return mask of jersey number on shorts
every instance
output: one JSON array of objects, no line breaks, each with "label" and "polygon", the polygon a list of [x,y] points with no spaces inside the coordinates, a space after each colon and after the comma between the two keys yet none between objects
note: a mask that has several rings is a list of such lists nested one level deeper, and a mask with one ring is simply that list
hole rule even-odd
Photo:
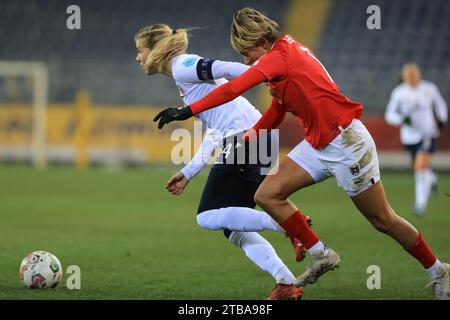
[{"label": "jersey number on shorts", "polygon": [[225,154],[225,159],[227,159],[230,154],[232,146],[232,143],[229,143],[222,151],[223,154]]}]

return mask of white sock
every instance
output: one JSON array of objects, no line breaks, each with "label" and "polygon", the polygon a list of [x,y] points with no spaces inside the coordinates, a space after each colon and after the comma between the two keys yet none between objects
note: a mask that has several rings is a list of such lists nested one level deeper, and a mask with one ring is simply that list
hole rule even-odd
[{"label": "white sock", "polygon": [[215,209],[204,211],[197,215],[197,221],[200,226],[206,229],[214,230],[227,229],[234,231],[258,231],[269,230],[284,233],[285,231],[270,215],[265,212],[245,207],[224,207],[226,208]]},{"label": "white sock", "polygon": [[441,271],[441,268],[442,264],[437,258],[436,261],[430,268],[426,269],[431,279],[433,280],[437,278],[442,275],[440,271]]},{"label": "white sock", "polygon": [[432,185],[437,183],[437,176],[431,168],[430,168],[427,170],[430,183]]},{"label": "white sock", "polygon": [[417,209],[425,210],[427,205],[431,189],[432,182],[431,177],[428,172],[428,169],[424,170],[419,170],[415,172],[415,193],[416,201],[415,205]]},{"label": "white sock", "polygon": [[271,244],[259,234],[255,232],[246,232],[232,231],[229,237],[229,241],[242,249],[248,258],[255,263],[258,267],[267,272],[270,273],[277,283],[291,284],[295,283],[296,279],[292,273],[277,255]]},{"label": "white sock", "polygon": [[328,254],[329,250],[327,247],[326,248],[320,239],[318,242],[308,249],[308,253],[311,254],[315,252],[320,251],[323,253],[321,254]]}]

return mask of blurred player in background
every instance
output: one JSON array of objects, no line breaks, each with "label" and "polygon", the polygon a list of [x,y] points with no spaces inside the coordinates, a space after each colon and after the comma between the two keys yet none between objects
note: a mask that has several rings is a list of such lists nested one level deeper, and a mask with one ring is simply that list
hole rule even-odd
[{"label": "blurred player in background", "polygon": [[428,81],[422,80],[420,68],[415,64],[411,63],[403,65],[402,72],[402,77],[403,83],[399,84],[393,91],[385,113],[385,119],[390,125],[401,126],[400,138],[403,144],[407,150],[411,153],[413,166],[415,174],[415,205],[414,212],[419,215],[423,215],[426,209],[430,193],[434,190],[437,194],[437,177],[431,168],[431,158],[436,149],[436,143],[440,130],[446,122],[448,115],[447,106],[436,85]]},{"label": "blurred player in background", "polygon": [[[159,127],[174,120],[185,120],[192,116],[228,102],[260,83],[268,82],[273,99],[270,107],[252,129],[256,130],[276,128],[283,121],[286,111],[294,114],[305,131],[305,140],[296,146],[280,164],[278,172],[267,176],[255,194],[256,202],[282,226],[290,237],[299,239],[308,250],[311,256],[309,267],[298,279],[300,286],[315,282],[321,275],[339,265],[340,259],[334,251],[324,246],[317,234],[309,227],[300,211],[288,198],[292,193],[335,175],[338,185],[343,187],[358,209],[376,229],[390,236],[422,264],[431,278],[436,299],[450,299],[450,265],[440,262],[430,249],[418,230],[397,214],[389,205],[381,182],[376,147],[371,135],[359,119],[362,112],[362,105],[350,100],[342,94],[328,73],[311,51],[288,35],[280,33],[277,23],[256,10],[244,7],[234,15],[231,30],[231,44],[243,57],[245,63],[253,66],[239,77],[217,88],[204,98],[184,108],[166,108],[154,119],[159,121]],[[251,137],[246,133],[243,137]]]},{"label": "blurred player in background", "polygon": [[[243,97],[238,97],[232,101],[215,109],[200,113],[198,117],[207,128],[203,142],[190,162],[179,172],[169,179],[165,188],[174,195],[181,195],[189,182],[193,178],[203,169],[218,147],[224,147],[211,170],[200,201],[197,214],[197,222],[203,228],[213,230],[222,230],[229,241],[242,249],[250,260],[274,277],[277,284],[268,299],[299,299],[302,295],[302,289],[294,286],[296,278],[278,256],[270,243],[255,231],[269,230],[285,233],[284,229],[266,213],[255,209],[254,195],[259,185],[264,178],[260,173],[261,163],[237,167],[235,161],[229,161],[228,157],[234,157],[237,138],[239,134],[253,126],[261,117],[261,113]],[[137,59],[147,75],[164,74],[174,79],[184,102],[189,104],[205,96],[215,88],[238,76],[247,70],[248,66],[238,63],[206,59],[194,54],[186,54],[188,43],[187,29],[173,29],[164,24],[155,24],[139,30],[135,36],[136,47],[138,51]],[[296,245],[298,261],[300,252]]]}]

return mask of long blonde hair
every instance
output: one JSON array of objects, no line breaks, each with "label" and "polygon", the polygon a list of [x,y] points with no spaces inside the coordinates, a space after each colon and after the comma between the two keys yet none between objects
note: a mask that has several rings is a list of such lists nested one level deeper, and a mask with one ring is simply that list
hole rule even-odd
[{"label": "long blonde hair", "polygon": [[238,52],[242,54],[258,46],[265,39],[271,43],[275,42],[275,40],[281,36],[278,24],[257,10],[247,7],[246,7],[239,10],[233,17],[233,21],[231,27],[231,35],[230,35],[232,47]]},{"label": "long blonde hair", "polygon": [[167,25],[159,23],[160,24],[155,24],[142,28],[136,33],[135,38],[136,41],[140,39],[144,40],[145,47],[149,48],[150,52],[144,64],[145,71],[148,75],[156,73],[171,73],[171,61],[176,56],[186,52],[188,45],[188,29],[173,29]]}]

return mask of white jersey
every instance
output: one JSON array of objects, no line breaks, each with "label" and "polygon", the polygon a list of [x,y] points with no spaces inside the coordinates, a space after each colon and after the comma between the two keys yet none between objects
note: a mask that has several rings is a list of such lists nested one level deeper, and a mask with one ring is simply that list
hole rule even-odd
[{"label": "white jersey", "polygon": [[[197,115],[206,128],[205,136],[202,144],[193,158],[181,171],[189,180],[203,169],[217,147],[221,145],[222,139],[235,133],[250,129],[260,118],[261,114],[249,101],[242,97],[237,98],[216,108],[205,111]],[[172,61],[172,74],[184,103],[187,105],[191,104],[199,100],[224,83],[239,76],[246,71],[250,67],[239,63],[206,59],[194,54],[183,54],[175,57]]]},{"label": "white jersey", "polygon": [[[439,135],[439,131],[436,120],[444,123],[447,121],[448,113],[447,106],[436,85],[431,82],[422,80],[415,88],[405,83],[400,84],[393,90],[386,110],[385,117],[387,123],[398,126],[401,125],[401,140],[403,144],[407,145],[419,143],[423,139],[437,138]],[[411,125],[404,124],[404,120],[409,117],[411,121]]]}]

